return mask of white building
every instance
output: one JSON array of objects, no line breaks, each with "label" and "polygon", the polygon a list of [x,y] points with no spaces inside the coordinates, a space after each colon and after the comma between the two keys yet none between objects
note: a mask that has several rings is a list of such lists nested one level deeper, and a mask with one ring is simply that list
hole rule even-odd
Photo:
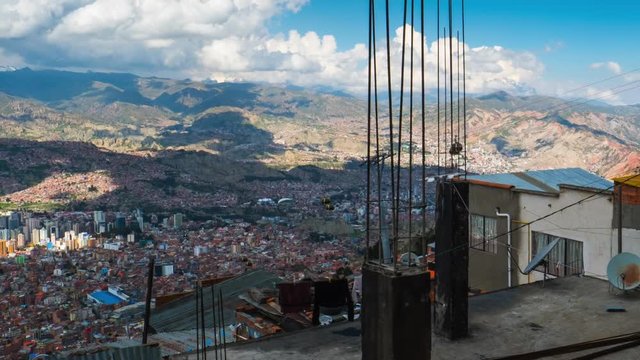
[{"label": "white building", "polygon": [[[493,174],[468,176],[470,183],[469,192],[470,232],[469,266],[469,284],[472,289],[493,290],[526,283],[542,279],[544,267],[524,276],[519,270],[523,270],[541,248],[555,239],[560,239],[558,244],[547,257],[547,273],[549,277],[579,274],[606,279],[606,268],[609,261],[617,252],[617,241],[612,225],[613,215],[612,182],[580,168],[570,168],[505,174]],[[512,229],[511,237],[506,234]],[[508,252],[510,242],[512,251]]]}]

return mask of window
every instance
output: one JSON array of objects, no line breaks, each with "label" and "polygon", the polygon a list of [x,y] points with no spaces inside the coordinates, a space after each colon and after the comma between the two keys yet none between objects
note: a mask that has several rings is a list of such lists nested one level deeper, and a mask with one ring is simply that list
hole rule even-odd
[{"label": "window", "polygon": [[[584,272],[583,251],[583,243],[579,241],[558,237],[538,232],[533,232],[533,237],[532,250],[533,256],[545,246],[556,239],[561,239],[551,251],[547,257],[548,265],[546,273],[559,277],[581,274]],[[544,266],[540,265],[536,270],[544,271]]]},{"label": "window", "polygon": [[496,237],[497,233],[497,219],[480,215],[471,214],[470,219],[470,247],[474,249],[497,254],[497,241]]}]

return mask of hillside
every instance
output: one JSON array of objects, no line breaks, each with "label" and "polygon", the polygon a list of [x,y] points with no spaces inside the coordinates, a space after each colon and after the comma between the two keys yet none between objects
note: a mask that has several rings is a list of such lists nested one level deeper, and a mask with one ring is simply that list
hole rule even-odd
[{"label": "hillside", "polygon": [[[235,204],[240,200],[219,201],[226,194],[244,194],[246,176],[289,182],[289,170],[308,169],[307,165],[327,170],[322,175],[332,174],[327,182],[341,182],[337,176],[347,163],[358,161],[366,152],[366,102],[344,94],[281,86],[244,83],[216,83],[141,77],[130,74],[84,73],[22,70],[0,72],[0,139],[0,193],[17,202],[51,201],[59,203],[95,202],[115,205],[125,203],[129,195],[142,196],[153,206],[171,208],[183,206],[169,201],[170,197],[208,206],[226,206]],[[468,99],[468,142],[470,171],[492,172],[579,166],[608,177],[628,172],[640,165],[640,106],[611,106],[579,100],[570,101],[544,96],[515,97],[503,91]],[[436,132],[435,107],[430,104],[427,108],[427,135]],[[436,144],[434,139],[428,139],[429,163],[435,163]],[[91,192],[79,187],[84,178],[96,180]],[[68,191],[47,192],[58,183],[67,184]]]}]

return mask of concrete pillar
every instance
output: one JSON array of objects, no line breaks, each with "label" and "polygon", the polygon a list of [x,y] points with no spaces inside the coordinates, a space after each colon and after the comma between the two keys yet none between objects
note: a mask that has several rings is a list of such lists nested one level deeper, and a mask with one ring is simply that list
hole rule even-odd
[{"label": "concrete pillar", "polygon": [[409,268],[395,274],[392,270],[375,265],[364,264],[363,269],[363,300],[361,313],[362,331],[362,360],[429,360],[431,348],[431,327],[429,293],[429,274],[423,270],[416,268]]},{"label": "concrete pillar", "polygon": [[447,181],[438,184],[437,193],[436,246],[436,292],[434,325],[436,334],[452,340],[468,336],[468,253],[469,231],[468,196],[469,188],[468,183]]}]

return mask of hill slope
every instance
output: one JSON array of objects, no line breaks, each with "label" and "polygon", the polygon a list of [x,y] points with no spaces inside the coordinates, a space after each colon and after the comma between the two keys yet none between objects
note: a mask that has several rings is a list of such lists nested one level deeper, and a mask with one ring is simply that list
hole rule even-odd
[{"label": "hill slope", "polygon": [[[140,77],[130,74],[81,73],[22,69],[0,73],[0,138],[23,140],[18,144],[6,139],[0,142],[0,192],[17,201],[34,201],[28,191],[42,195],[48,185],[42,181],[60,181],[59,174],[84,174],[102,181],[97,195],[81,189],[66,195],[44,196],[49,200],[64,202],[111,199],[103,196],[116,188],[138,194],[156,194],[173,172],[179,172],[194,193],[183,195],[187,198],[232,192],[238,180],[255,173],[270,179],[284,179],[283,170],[309,165],[338,170],[366,154],[366,102],[347,95],[280,86],[244,83],[214,83]],[[470,171],[492,172],[579,166],[606,176],[612,176],[627,172],[640,165],[640,106],[606,106],[581,100],[568,101],[544,96],[515,97],[503,92],[468,99],[468,142]],[[116,164],[127,171],[153,174],[151,184],[120,179]],[[62,158],[48,157],[35,165],[20,156],[40,153],[46,151],[64,151]],[[427,135],[436,133],[435,107],[427,105]],[[436,141],[430,138],[427,142],[428,162],[435,163]],[[169,208],[177,204],[165,204],[156,198],[152,203]],[[211,179],[199,183],[202,169]],[[105,164],[108,158],[112,165],[95,169],[96,164]],[[98,170],[105,170],[110,176],[94,175]],[[129,166],[139,162],[144,169]],[[47,169],[47,176],[41,176],[42,169]]]}]

